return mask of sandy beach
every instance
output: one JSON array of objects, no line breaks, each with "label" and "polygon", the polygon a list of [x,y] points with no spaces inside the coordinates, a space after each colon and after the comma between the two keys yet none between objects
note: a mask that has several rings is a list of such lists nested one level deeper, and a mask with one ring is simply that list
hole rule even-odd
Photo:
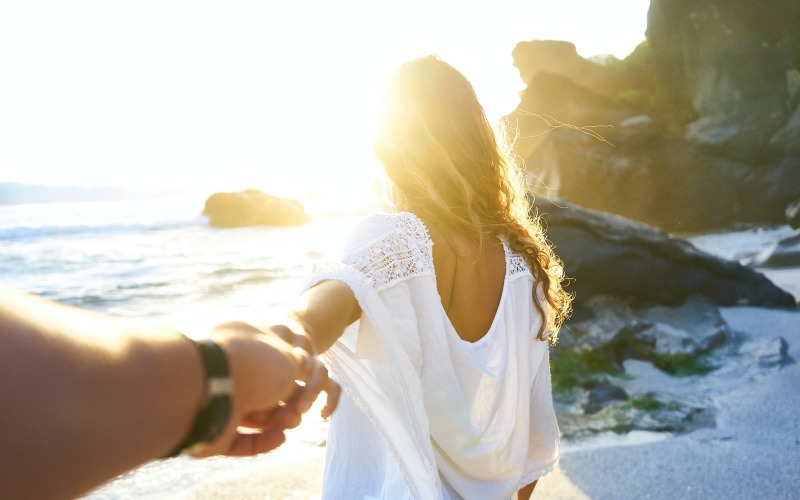
[{"label": "sandy beach", "polygon": [[[668,380],[639,363],[625,367],[642,383],[675,384],[674,390],[689,397],[702,398],[716,410],[716,426],[644,444],[631,444],[626,438],[597,447],[576,445],[568,447],[562,455],[559,472],[544,479],[537,489],[535,497],[545,499],[591,498],[596,499],[797,498],[800,487],[800,397],[796,386],[800,378],[800,364],[793,363],[780,367],[762,368],[750,356],[742,355],[739,361],[698,379]],[[781,311],[751,308],[726,308],[722,314],[734,329],[749,336],[743,345],[763,343],[780,336],[788,341],[788,355],[797,360],[800,356],[800,312]]]}]

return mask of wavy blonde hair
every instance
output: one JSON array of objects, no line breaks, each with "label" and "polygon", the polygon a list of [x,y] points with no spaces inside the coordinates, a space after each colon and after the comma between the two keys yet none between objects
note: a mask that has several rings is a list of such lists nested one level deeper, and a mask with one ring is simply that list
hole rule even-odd
[{"label": "wavy blonde hair", "polygon": [[382,164],[391,183],[420,217],[469,237],[482,248],[489,237],[503,237],[512,250],[523,256],[540,286],[531,299],[543,319],[538,337],[554,344],[561,326],[570,313],[572,297],[563,288],[563,267],[546,238],[539,217],[531,217],[529,204],[524,191],[523,177],[515,162],[506,134],[497,134],[487,119],[471,84],[460,72],[434,55],[404,63],[390,80],[385,106],[373,144],[376,156]]}]

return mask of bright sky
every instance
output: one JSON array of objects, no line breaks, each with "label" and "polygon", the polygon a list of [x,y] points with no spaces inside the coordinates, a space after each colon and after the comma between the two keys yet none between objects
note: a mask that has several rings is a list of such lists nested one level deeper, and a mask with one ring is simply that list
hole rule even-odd
[{"label": "bright sky", "polygon": [[370,116],[385,79],[400,62],[435,52],[471,79],[490,117],[496,118],[513,110],[522,85],[510,53],[518,42],[536,39],[571,40],[583,56],[610,53],[623,58],[644,38],[649,0],[585,0],[455,1],[409,0],[398,1],[340,0],[221,2],[193,1],[38,1],[0,2],[0,180],[53,185],[184,186],[210,191],[256,187],[275,194],[301,197],[344,193],[375,172],[368,144]]}]

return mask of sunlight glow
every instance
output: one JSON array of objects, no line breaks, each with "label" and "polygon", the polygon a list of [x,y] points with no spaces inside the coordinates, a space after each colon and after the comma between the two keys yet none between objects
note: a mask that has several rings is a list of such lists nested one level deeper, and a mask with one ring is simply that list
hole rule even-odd
[{"label": "sunlight glow", "polygon": [[316,2],[237,2],[233,4],[198,2],[4,2],[0,7],[0,65],[5,69],[0,85],[0,134],[5,140],[0,152],[0,181],[58,185],[102,185],[144,188],[156,186],[177,187],[196,192],[257,188],[273,194],[345,204],[355,202],[379,174],[368,143],[374,105],[390,72],[406,60],[435,52],[470,78],[491,119],[513,111],[522,84],[510,54],[519,41],[550,38],[572,40],[584,56],[607,52],[623,58],[643,39],[648,0],[600,3],[588,0],[467,2],[443,1],[372,2],[355,0]]}]

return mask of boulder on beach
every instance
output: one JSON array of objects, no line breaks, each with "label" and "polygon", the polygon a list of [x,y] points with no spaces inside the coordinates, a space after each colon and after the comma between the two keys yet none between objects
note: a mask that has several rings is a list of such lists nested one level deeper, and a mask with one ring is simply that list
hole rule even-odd
[{"label": "boulder on beach", "polygon": [[223,227],[227,228],[253,226],[289,226],[305,224],[311,221],[310,217],[305,213],[304,208],[298,201],[270,195],[257,190],[250,189],[240,192],[225,192],[212,194],[206,201],[203,214],[209,217],[209,224],[214,227]]},{"label": "boulder on beach", "polygon": [[721,316],[716,305],[704,298],[694,297],[677,306],[652,306],[636,307],[619,297],[601,295],[590,298],[585,305],[592,313],[591,319],[569,321],[569,335],[563,338],[563,347],[608,354],[612,362],[621,367],[623,360],[634,358],[650,359],[656,356],[674,356],[697,357],[721,347],[734,336]]},{"label": "boulder on beach", "polygon": [[548,239],[554,244],[557,253],[564,263],[567,275],[575,281],[568,286],[575,294],[576,307],[595,295],[612,295],[647,304],[679,305],[692,296],[702,296],[719,305],[748,305],[792,308],[796,306],[793,295],[775,285],[763,275],[736,262],[724,260],[701,251],[689,243],[648,225],[611,214],[586,209],[562,200],[553,201],[537,196],[533,207],[546,222]]}]

